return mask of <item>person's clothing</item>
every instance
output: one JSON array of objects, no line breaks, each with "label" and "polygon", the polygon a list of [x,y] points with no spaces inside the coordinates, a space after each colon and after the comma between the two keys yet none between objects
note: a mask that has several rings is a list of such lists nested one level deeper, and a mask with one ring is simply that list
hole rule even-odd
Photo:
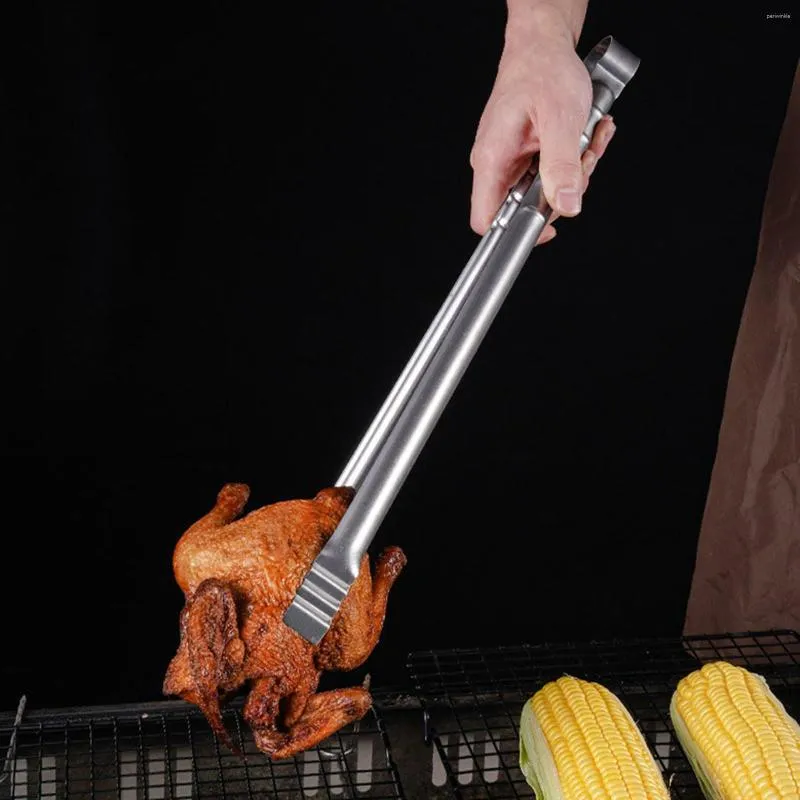
[{"label": "person's clothing", "polygon": [[759,249],[732,362],[718,447],[698,544],[698,551],[685,624],[686,633],[706,634],[800,627],[800,68],[795,79],[774,161],[764,208]]}]

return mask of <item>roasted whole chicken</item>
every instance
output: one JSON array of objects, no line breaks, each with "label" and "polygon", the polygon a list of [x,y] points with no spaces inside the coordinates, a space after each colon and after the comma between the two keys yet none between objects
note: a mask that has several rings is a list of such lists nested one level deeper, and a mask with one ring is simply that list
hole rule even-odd
[{"label": "roasted whole chicken", "polygon": [[389,547],[378,557],[373,576],[367,555],[362,561],[359,573],[325,637],[315,647],[283,623],[282,618],[313,561],[345,512],[354,494],[349,488],[326,488],[312,499],[280,502],[260,508],[239,519],[250,494],[245,484],[226,484],[219,493],[214,508],[181,536],[173,555],[174,576],[186,599],[180,618],[180,645],[168,668],[162,689],[166,695],[177,695],[200,708],[214,731],[232,751],[239,752],[222,722],[221,704],[245,685],[249,689],[242,714],[253,733],[256,746],[273,759],[284,759],[318,744],[344,726],[366,715],[372,703],[367,687],[346,688],[316,693],[322,671],[355,669],[366,660],[377,643],[383,627],[389,591],[407,561],[398,547]]}]

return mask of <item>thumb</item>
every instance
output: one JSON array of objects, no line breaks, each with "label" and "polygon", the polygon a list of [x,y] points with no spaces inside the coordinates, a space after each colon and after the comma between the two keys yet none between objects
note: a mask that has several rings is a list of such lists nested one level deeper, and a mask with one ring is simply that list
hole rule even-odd
[{"label": "thumb", "polygon": [[557,92],[553,86],[540,102],[536,112],[537,127],[540,141],[540,151],[539,170],[546,199],[555,213],[565,217],[576,216],[580,211],[584,184],[581,164],[580,139],[588,117],[588,104],[577,90]]}]

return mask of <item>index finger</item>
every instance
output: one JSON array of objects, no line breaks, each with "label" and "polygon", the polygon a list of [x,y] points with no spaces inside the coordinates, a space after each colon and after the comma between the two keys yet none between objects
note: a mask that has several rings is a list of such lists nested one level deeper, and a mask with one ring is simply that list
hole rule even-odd
[{"label": "index finger", "polygon": [[473,169],[473,185],[471,203],[471,227],[481,235],[486,231],[511,187],[521,176],[531,160],[531,149],[528,141],[531,121],[526,109],[521,104],[497,103],[489,107],[480,127],[470,158]]}]

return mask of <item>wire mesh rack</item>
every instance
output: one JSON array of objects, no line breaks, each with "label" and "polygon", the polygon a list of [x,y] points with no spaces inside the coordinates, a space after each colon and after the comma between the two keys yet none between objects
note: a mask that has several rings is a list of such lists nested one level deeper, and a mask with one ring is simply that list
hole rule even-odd
[{"label": "wire mesh rack", "polygon": [[681,678],[704,663],[715,660],[726,660],[762,674],[793,716],[800,716],[800,634],[793,631],[771,631],[668,639],[598,642],[586,644],[524,646],[415,652],[409,656],[408,670],[424,711],[426,736],[455,797],[461,800],[528,798],[534,797],[518,766],[519,719],[524,702],[545,683],[566,674],[603,683],[627,705],[651,748],[670,787],[672,797],[681,800],[703,800],[687,759],[676,740],[669,716],[670,696]]},{"label": "wire mesh rack", "polygon": [[32,712],[15,720],[14,714],[0,719],[0,800],[43,800],[80,799],[157,800],[171,798],[211,798],[227,800],[262,798],[297,800],[333,798],[375,800],[404,799],[383,722],[375,710],[313,749],[290,759],[273,762],[257,750],[247,726],[242,720],[239,705],[227,706],[224,717],[227,727],[245,755],[243,759],[229,752],[214,736],[204,718],[194,708],[181,702],[165,701],[159,703]]}]

